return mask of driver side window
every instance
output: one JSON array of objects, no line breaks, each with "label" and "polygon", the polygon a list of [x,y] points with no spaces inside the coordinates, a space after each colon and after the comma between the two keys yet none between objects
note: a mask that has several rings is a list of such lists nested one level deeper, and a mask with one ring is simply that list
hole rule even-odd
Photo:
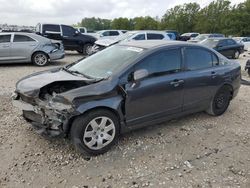
[{"label": "driver side window", "polygon": [[181,63],[182,59],[181,50],[179,49],[173,49],[169,50],[165,50],[160,52],[154,53],[156,54],[151,55],[140,62],[135,68],[137,68],[134,70],[145,69],[148,71],[150,77],[151,76],[156,76],[164,74],[169,74],[179,72],[181,69]]}]

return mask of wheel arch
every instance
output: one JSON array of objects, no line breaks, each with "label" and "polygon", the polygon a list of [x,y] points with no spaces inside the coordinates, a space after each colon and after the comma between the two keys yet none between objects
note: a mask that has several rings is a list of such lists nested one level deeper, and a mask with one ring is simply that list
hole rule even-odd
[{"label": "wheel arch", "polygon": [[80,116],[86,115],[86,114],[96,110],[100,110],[102,109],[107,110],[111,112],[117,117],[120,124],[120,130],[124,120],[124,115],[122,112],[122,107],[121,109],[122,101],[118,99],[120,98],[116,98],[115,102],[113,102],[111,106],[106,103],[110,101],[109,100],[107,101],[97,102],[91,103],[87,105],[81,105],[79,109],[77,110],[78,114],[68,119],[67,125],[66,125],[62,128],[67,136],[70,132],[72,124],[75,119]]},{"label": "wheel arch", "polygon": [[50,57],[47,52],[41,50],[37,50],[33,52],[31,56],[31,62],[33,60],[33,56],[37,53],[43,53],[48,57],[46,58],[50,59]]},{"label": "wheel arch", "polygon": [[223,84],[219,87],[217,91],[218,91],[224,87],[228,88],[230,91],[230,99],[232,99],[234,95],[234,91],[233,86],[229,83],[225,83]]}]

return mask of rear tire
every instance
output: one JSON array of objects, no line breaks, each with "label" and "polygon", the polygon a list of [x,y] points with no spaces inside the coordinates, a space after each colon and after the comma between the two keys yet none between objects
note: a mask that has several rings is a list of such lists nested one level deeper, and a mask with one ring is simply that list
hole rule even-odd
[{"label": "rear tire", "polygon": [[240,53],[237,49],[234,53],[234,54],[233,58],[236,59],[238,59],[240,55]]},{"label": "rear tire", "polygon": [[83,48],[83,54],[86,55],[91,55],[92,53],[92,49],[93,45],[89,43],[88,43],[84,45]]},{"label": "rear tire", "polygon": [[215,116],[219,116],[223,114],[227,109],[230,103],[231,97],[231,91],[228,86],[224,86],[218,90],[210,104],[210,105],[206,112],[211,115]]},{"label": "rear tire", "polygon": [[48,55],[46,53],[42,52],[37,52],[32,55],[32,60],[33,64],[37,65],[38,66],[43,66],[47,65],[47,64],[49,61]]},{"label": "rear tire", "polygon": [[76,149],[80,151],[82,154],[93,155],[97,155],[102,154],[106,152],[114,145],[118,138],[119,132],[119,122],[117,116],[109,110],[102,109],[92,111],[88,113],[78,117],[73,121],[70,133],[71,139]]}]

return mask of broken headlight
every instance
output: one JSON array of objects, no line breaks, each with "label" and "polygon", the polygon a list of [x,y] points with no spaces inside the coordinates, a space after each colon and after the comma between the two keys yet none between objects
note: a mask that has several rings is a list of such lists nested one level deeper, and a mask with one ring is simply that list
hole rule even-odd
[{"label": "broken headlight", "polygon": [[73,108],[72,104],[66,99],[62,97],[58,96],[56,96],[49,101],[49,106],[53,109],[62,111],[63,110],[69,110]]}]

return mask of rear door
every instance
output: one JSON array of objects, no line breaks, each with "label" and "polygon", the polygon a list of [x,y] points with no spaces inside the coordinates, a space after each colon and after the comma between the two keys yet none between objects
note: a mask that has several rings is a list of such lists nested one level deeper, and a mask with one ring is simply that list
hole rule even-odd
[{"label": "rear door", "polygon": [[65,49],[71,50],[75,50],[77,49],[81,50],[79,49],[80,43],[78,37],[78,35],[82,35],[80,33],[76,33],[76,31],[73,27],[64,25],[60,26],[62,27],[62,36],[63,34],[62,38]]},{"label": "rear door", "polygon": [[217,89],[221,79],[220,74],[220,70],[217,70],[214,66],[214,64],[218,64],[218,58],[214,53],[203,48],[197,47],[186,47],[184,55],[185,59],[184,61],[185,63],[186,75],[184,89],[184,100],[183,109],[184,111],[191,110],[197,110],[206,108],[209,104]]},{"label": "rear door", "polygon": [[10,51],[12,59],[17,60],[25,61],[29,61],[31,60],[31,56],[34,50],[39,44],[39,42],[29,36],[21,34],[14,34],[13,42],[12,43],[11,47],[11,51]]},{"label": "rear door", "polygon": [[62,40],[62,35],[60,25],[56,24],[43,24],[42,27],[42,35],[45,37],[56,40]]},{"label": "rear door", "polygon": [[147,57],[136,65],[133,70],[134,71],[138,70],[145,69],[149,72],[149,76],[137,82],[131,80],[126,84],[125,89],[127,93],[126,104],[125,104],[127,124],[135,124],[153,120],[166,117],[166,115],[174,114],[180,112],[182,108],[183,88],[184,81],[183,80],[184,74],[182,71],[182,57],[180,47],[175,49],[170,49],[161,51],[153,54]]},{"label": "rear door", "polygon": [[226,57],[230,57],[231,55],[231,46],[228,46],[227,39],[222,39],[224,40],[220,40],[218,44],[218,46],[216,50]]},{"label": "rear door", "polygon": [[11,34],[2,34],[4,35],[0,35],[0,62],[3,61],[5,61],[9,59],[10,57],[11,40]]},{"label": "rear door", "polygon": [[239,44],[235,41],[232,39],[227,39],[228,51],[228,55],[232,57],[234,56],[236,50],[240,50]]}]

